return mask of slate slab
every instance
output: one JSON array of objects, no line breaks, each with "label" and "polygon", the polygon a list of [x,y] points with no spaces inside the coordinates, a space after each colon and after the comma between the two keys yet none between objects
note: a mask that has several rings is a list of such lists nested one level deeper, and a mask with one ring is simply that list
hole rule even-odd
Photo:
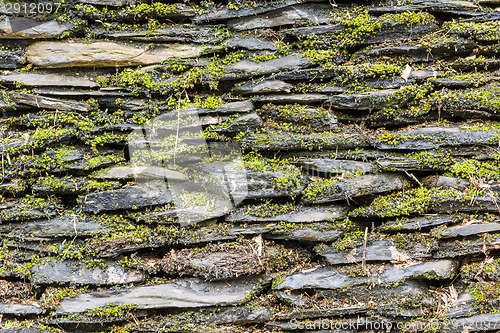
[{"label": "slate slab", "polygon": [[258,286],[258,280],[254,278],[252,279],[240,279],[233,281],[229,284],[225,282],[204,282],[198,279],[186,279],[158,285],[135,287],[110,291],[105,291],[85,294],[81,294],[76,297],[63,299],[57,308],[55,314],[60,315],[66,315],[78,313],[98,307],[111,304],[119,306],[130,304],[136,304],[138,309],[179,308],[189,308],[213,306],[225,306],[238,304],[244,302],[245,298],[254,288]]}]

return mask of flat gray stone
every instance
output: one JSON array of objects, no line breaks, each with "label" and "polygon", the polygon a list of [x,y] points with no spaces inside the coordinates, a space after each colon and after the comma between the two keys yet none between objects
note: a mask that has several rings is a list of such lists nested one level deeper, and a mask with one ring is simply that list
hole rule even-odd
[{"label": "flat gray stone", "polygon": [[414,264],[407,266],[396,266],[389,268],[378,276],[360,277],[351,278],[339,273],[335,270],[324,269],[319,269],[315,271],[306,273],[297,273],[287,276],[284,281],[279,284],[274,288],[278,290],[291,289],[293,290],[311,288],[326,289],[333,289],[370,283],[378,284],[387,283],[392,283],[411,278],[440,279],[448,279],[456,273],[457,269],[457,265],[456,261],[450,260],[438,260]]},{"label": "flat gray stone", "polygon": [[323,229],[321,223],[313,223],[311,224],[303,225],[296,227],[291,228],[281,227],[274,228],[269,232],[262,235],[266,239],[289,241],[312,242],[332,242],[336,240],[343,235],[343,231],[332,229]]},{"label": "flat gray stone", "polygon": [[[132,31],[125,31],[117,30],[103,33],[104,38],[105,37],[116,39],[149,42],[191,43],[202,44],[213,44],[222,42],[226,34],[223,27],[219,26],[207,26],[185,25],[168,25],[164,27],[152,30],[142,29],[135,29]],[[142,70],[146,70],[144,67]]]},{"label": "flat gray stone", "polygon": [[36,305],[25,304],[17,303],[0,303],[0,314],[15,315],[36,315],[40,314],[44,312],[42,308]]},{"label": "flat gray stone", "polygon": [[237,222],[276,222],[299,223],[318,222],[333,219],[342,219],[347,217],[347,210],[345,206],[333,206],[331,207],[320,208],[312,207],[313,208],[305,207],[299,207],[298,211],[295,211],[290,213],[267,217],[256,216],[241,212],[236,212],[233,214],[226,217],[226,221]]},{"label": "flat gray stone", "polygon": [[349,149],[360,148],[369,146],[367,139],[363,134],[346,135],[334,133],[328,135],[318,134],[250,134],[245,136],[241,141],[243,148],[250,148],[256,150],[283,151],[309,150],[340,149]]},{"label": "flat gray stone", "polygon": [[38,284],[49,284],[67,282],[74,284],[107,285],[134,283],[142,282],[145,278],[145,275],[139,271],[125,268],[118,263],[112,262],[105,262],[104,267],[99,265],[94,268],[88,268],[86,263],[79,261],[56,261],[49,260],[34,265],[31,270],[31,278],[33,283]]},{"label": "flat gray stone", "polygon": [[[321,181],[319,181],[309,184],[305,190],[302,200],[303,204],[316,204],[342,200],[354,197],[380,193],[401,189],[409,186],[409,182],[408,178],[402,175],[390,173],[382,173],[384,174],[367,175],[351,178],[322,186]],[[321,186],[321,190],[317,191],[317,186]]]},{"label": "flat gray stone", "polygon": [[[14,69],[20,67],[22,67],[25,63],[24,51],[22,50],[18,50],[14,51],[0,51],[0,68],[5,69]],[[1,83],[1,78],[0,81]]]},{"label": "flat gray stone", "polygon": [[328,96],[323,94],[288,94],[286,95],[272,95],[260,96],[252,98],[252,101],[259,103],[287,104],[292,104],[296,103],[299,104],[315,104],[322,103],[328,100]]},{"label": "flat gray stone", "polygon": [[383,223],[382,225],[377,228],[381,231],[386,232],[394,231],[392,232],[402,231],[406,231],[421,230],[422,228],[426,228],[435,227],[447,223],[453,222],[453,218],[451,216],[443,215],[435,215],[433,216],[425,216],[412,218],[401,221],[391,221]]},{"label": "flat gray stone", "polygon": [[276,51],[277,47],[271,42],[262,39],[251,37],[237,37],[235,38],[231,38],[225,41],[224,44],[227,47],[233,49],[240,49],[255,50],[259,51],[264,50]]},{"label": "flat gray stone", "polygon": [[334,108],[340,109],[357,110],[366,110],[381,109],[385,107],[393,105],[390,101],[392,96],[399,90],[397,89],[385,89],[387,90],[374,91],[351,94],[342,94],[331,96],[329,100],[330,105]]},{"label": "flat gray stone", "polygon": [[226,67],[227,72],[222,78],[222,80],[232,80],[236,78],[240,79],[253,76],[270,74],[290,70],[295,70],[309,65],[310,61],[306,58],[299,55],[288,55],[282,57],[257,63],[249,60],[242,60]]},{"label": "flat gray stone", "polygon": [[299,24],[307,25],[308,24],[324,24],[330,22],[331,19],[329,15],[332,10],[331,5],[315,4],[307,4],[305,5],[301,5],[286,7],[282,9],[278,9],[270,12],[252,17],[241,18],[232,20],[228,22],[228,27],[233,30],[239,31],[248,30],[259,28],[268,28],[280,26]]},{"label": "flat gray stone", "polygon": [[79,217],[57,217],[49,220],[33,221],[26,223],[20,223],[8,225],[0,225],[0,234],[10,238],[25,239],[39,239],[61,237],[66,237],[87,236],[92,234],[109,230],[109,228],[100,225],[99,223]]},{"label": "flat gray stone", "polygon": [[57,87],[80,88],[97,88],[100,86],[95,82],[87,79],[74,76],[54,74],[19,73],[21,74],[0,75],[0,82],[9,84],[20,83],[24,86],[33,87]]},{"label": "flat gray stone", "polygon": [[358,61],[369,61],[370,58],[375,57],[382,57],[387,56],[391,57],[398,56],[406,56],[410,58],[412,62],[423,61],[432,61],[449,57],[466,56],[472,53],[477,44],[471,40],[460,38],[447,38],[449,39],[437,40],[429,46],[426,42],[422,43],[414,42],[402,42],[387,46],[381,45],[376,45],[361,51],[356,52],[352,57]]},{"label": "flat gray stone", "polygon": [[458,127],[424,127],[422,128],[412,129],[405,131],[398,131],[390,133],[390,142],[385,141],[384,136],[372,138],[373,145],[380,149],[405,150],[421,150],[430,149],[443,146],[456,146],[480,144],[491,144],[498,141],[498,131],[494,130],[480,130],[476,131]]},{"label": "flat gray stone", "polygon": [[[375,241],[368,244],[366,248],[365,258],[366,262],[375,261],[405,261],[414,258],[418,258],[421,256],[406,253],[397,249],[394,245],[392,241]],[[346,251],[342,251],[333,247],[315,246],[315,252],[319,255],[324,257],[329,264],[334,265],[354,263],[360,263],[363,259],[363,247],[357,247]]]},{"label": "flat gray stone", "polygon": [[477,4],[472,1],[461,1],[439,0],[413,0],[406,5],[392,6],[374,7],[369,9],[369,12],[375,14],[379,14],[410,11],[428,11],[438,13],[461,15],[474,15],[480,8]]},{"label": "flat gray stone", "polygon": [[225,6],[221,8],[218,7],[210,12],[200,15],[195,18],[195,22],[198,23],[215,22],[226,21],[230,19],[240,18],[249,16],[253,16],[285,7],[302,3],[307,1],[301,0],[286,0],[275,3],[258,3],[257,7],[251,6],[242,6],[237,9],[233,8],[229,8]]},{"label": "flat gray stone", "polygon": [[469,181],[459,178],[442,176],[438,175],[432,175],[425,178],[421,180],[421,183],[428,187],[454,188],[462,192],[469,185]]},{"label": "flat gray stone", "polygon": [[500,223],[495,222],[493,223],[476,223],[465,225],[455,226],[448,228],[442,232],[441,231],[441,236],[446,237],[459,237],[464,236],[462,237],[473,235],[491,232],[495,232],[500,230]]},{"label": "flat gray stone", "polygon": [[0,22],[0,39],[29,39],[52,38],[57,38],[74,29],[72,25],[68,23],[60,23],[56,20],[43,22],[24,17],[10,17],[4,16]]},{"label": "flat gray stone", "polygon": [[102,171],[93,176],[93,178],[100,179],[124,179],[145,178],[160,179],[166,178],[170,181],[186,181],[190,179],[182,173],[177,171],[155,166],[143,167],[120,166],[116,166]]},{"label": "flat gray stone", "polygon": [[244,302],[247,296],[258,284],[257,279],[239,279],[230,283],[224,282],[203,282],[198,279],[186,279],[175,282],[149,286],[134,287],[120,290],[97,292],[85,294],[81,294],[73,298],[66,298],[62,300],[56,310],[55,314],[60,315],[66,315],[78,313],[98,307],[108,305],[113,305],[120,306],[130,304],[136,304],[138,310],[147,309],[170,308],[192,308],[214,306],[225,306],[238,304]]},{"label": "flat gray stone", "polygon": [[248,82],[242,85],[234,87],[233,90],[234,92],[242,95],[267,94],[272,93],[289,93],[294,86],[283,81],[277,80],[264,80],[256,83],[252,82]]},{"label": "flat gray stone", "polygon": [[94,214],[105,211],[111,211],[115,210],[136,208],[171,203],[172,199],[171,195],[167,188],[166,184],[156,185],[147,184],[142,186],[130,186],[122,189],[92,193],[79,197],[78,201],[83,210]]},{"label": "flat gray stone", "polygon": [[26,51],[26,55],[28,62],[40,67],[47,68],[88,67],[116,67],[146,65],[158,63],[177,57],[184,58],[194,58],[214,51],[216,47],[190,45],[174,44],[157,48],[152,50],[148,50],[144,47],[137,47],[111,42],[96,42],[87,44],[81,43],[53,42],[39,42],[29,46]]},{"label": "flat gray stone", "polygon": [[214,112],[219,113],[238,113],[249,112],[254,110],[254,106],[252,102],[250,101],[240,101],[238,102],[234,102],[223,104],[217,107],[214,111]]},{"label": "flat gray stone", "polygon": [[227,127],[219,128],[212,130],[213,132],[228,133],[253,132],[259,129],[263,126],[263,122],[257,113],[253,112],[254,113],[245,114],[234,119]]},{"label": "flat gray stone", "polygon": [[37,108],[64,111],[68,111],[89,112],[91,109],[91,105],[84,102],[79,102],[77,101],[60,99],[49,97],[31,94],[18,94],[14,95],[16,102],[20,105],[25,105]]},{"label": "flat gray stone", "polygon": [[361,172],[364,174],[367,173],[373,173],[378,169],[375,165],[371,163],[351,160],[341,160],[325,158],[323,159],[311,159],[301,158],[294,163],[301,166],[303,170],[315,176],[323,176],[327,177],[332,174],[336,175],[348,172],[354,173]]}]

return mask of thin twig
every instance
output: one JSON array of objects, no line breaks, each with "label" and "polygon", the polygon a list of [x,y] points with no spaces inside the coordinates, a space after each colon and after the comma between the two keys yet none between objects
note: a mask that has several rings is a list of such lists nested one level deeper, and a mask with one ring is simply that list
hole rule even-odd
[{"label": "thin twig", "polygon": [[368,227],[366,227],[365,230],[364,236],[363,251],[362,264],[362,268],[365,268],[366,262],[366,249],[367,243]]}]

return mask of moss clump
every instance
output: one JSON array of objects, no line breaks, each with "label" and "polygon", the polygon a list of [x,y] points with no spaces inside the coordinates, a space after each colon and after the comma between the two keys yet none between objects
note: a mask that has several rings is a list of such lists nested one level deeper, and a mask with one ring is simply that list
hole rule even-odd
[{"label": "moss clump", "polygon": [[44,195],[59,194],[72,194],[87,193],[95,191],[100,191],[112,189],[116,189],[122,185],[118,182],[110,181],[104,181],[88,180],[84,178],[67,176],[59,178],[52,175],[50,176],[38,178],[33,186],[35,192],[43,193]]},{"label": "moss clump", "polygon": [[444,24],[443,28],[448,29],[450,33],[459,35],[463,37],[472,37],[477,40],[482,41],[496,41],[500,40],[500,21],[488,21],[486,22],[448,22]]},{"label": "moss clump", "polygon": [[487,281],[498,281],[500,278],[500,259],[488,258],[483,261],[470,263],[466,264],[461,267],[461,274],[467,282],[471,282],[483,279]]},{"label": "moss clump", "polygon": [[315,202],[318,195],[326,196],[340,194],[341,192],[340,188],[336,186],[340,179],[333,178],[331,179],[322,179],[316,180],[308,184],[307,188],[303,191],[303,198],[310,202]]},{"label": "moss clump", "polygon": [[433,188],[429,189],[422,187],[418,188],[412,189],[403,192],[399,192],[384,196],[379,196],[367,207],[361,207],[354,210],[350,213],[350,216],[365,216],[392,217],[405,215],[420,214],[430,211],[434,207],[445,201],[456,198],[456,193],[451,190]]},{"label": "moss clump", "polygon": [[357,247],[362,245],[363,243],[364,237],[364,233],[361,229],[357,229],[355,230],[345,234],[344,235],[341,239],[332,244],[333,247],[337,249],[342,251]]},{"label": "moss clump", "polygon": [[456,177],[468,179],[475,178],[480,178],[486,180],[500,180],[500,172],[498,171],[500,167],[499,163],[500,157],[496,157],[495,161],[481,161],[469,159],[461,161],[457,161],[453,164],[448,167],[448,173],[445,175],[452,177]]}]

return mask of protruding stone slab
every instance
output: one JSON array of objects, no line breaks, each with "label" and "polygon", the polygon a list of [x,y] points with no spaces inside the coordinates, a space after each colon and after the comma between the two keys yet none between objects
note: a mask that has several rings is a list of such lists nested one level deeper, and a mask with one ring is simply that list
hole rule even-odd
[{"label": "protruding stone slab", "polygon": [[408,178],[398,174],[386,173],[382,174],[368,175],[348,179],[336,182],[322,181],[320,180],[308,185],[304,192],[304,195],[302,200],[304,204],[316,204],[348,199],[348,198],[380,193],[401,189],[408,187],[409,183]]},{"label": "protruding stone slab", "polygon": [[18,74],[0,75],[0,82],[10,84],[20,83],[24,86],[31,87],[57,87],[80,88],[96,88],[100,86],[97,83],[88,79],[65,75],[53,74],[20,73]]},{"label": "protruding stone slab", "polygon": [[457,146],[479,144],[493,144],[498,142],[499,133],[495,130],[469,130],[459,127],[425,127],[383,134],[381,136],[372,138],[373,143],[378,149],[412,150],[421,150],[430,149],[442,146]]},{"label": "protruding stone slab", "polygon": [[100,172],[92,177],[94,178],[101,179],[123,179],[146,178],[166,178],[170,181],[186,181],[190,179],[182,173],[177,171],[155,166],[144,167],[116,166]]},{"label": "protruding stone slab", "polygon": [[265,50],[276,51],[277,47],[272,43],[268,41],[262,39],[251,37],[244,38],[242,37],[235,37],[237,38],[232,38],[225,41],[224,44],[227,47],[233,49],[237,49],[258,50],[258,51]]},{"label": "protruding stone slab", "polygon": [[171,203],[172,198],[166,184],[156,185],[148,184],[143,186],[130,186],[123,189],[108,191],[93,193],[79,197],[78,201],[84,211],[96,214],[100,212],[124,209],[131,209],[141,207]]},{"label": "protruding stone slab", "polygon": [[421,180],[421,183],[429,187],[433,187],[452,188],[462,191],[469,185],[469,181],[459,178],[442,176],[438,175],[432,175],[425,178]]},{"label": "protruding stone slab", "polygon": [[10,238],[33,239],[40,240],[45,238],[66,237],[87,236],[92,234],[109,230],[110,229],[96,222],[79,217],[57,217],[49,220],[37,221],[33,221],[26,223],[21,223],[9,225],[0,225],[0,234],[4,235]]},{"label": "protruding stone slab", "polygon": [[395,232],[400,231],[406,231],[419,230],[423,228],[428,228],[438,226],[447,223],[453,222],[453,217],[446,215],[435,215],[433,216],[425,216],[412,218],[403,220],[384,222],[378,229],[384,232],[393,231]]},{"label": "protruding stone slab", "polygon": [[232,20],[227,23],[229,28],[237,31],[248,30],[259,28],[269,28],[279,26],[292,25],[301,23],[318,24],[324,24],[330,22],[331,19],[329,15],[332,9],[331,5],[313,4],[309,4],[305,5],[291,6],[253,17],[248,17]]},{"label": "protruding stone slab", "polygon": [[392,105],[390,102],[391,98],[399,89],[388,89],[384,90],[365,92],[353,94],[345,94],[335,95],[329,98],[329,102],[331,106],[338,109],[361,110],[367,110],[380,109]]},{"label": "protruding stone slab", "polygon": [[[17,51],[0,51],[0,68],[5,69],[14,69],[20,67],[22,67],[25,63],[24,51],[20,50],[15,50]],[[1,83],[1,78],[0,81]]]},{"label": "protruding stone slab", "polygon": [[308,59],[299,55],[289,55],[283,57],[257,63],[249,60],[242,60],[226,67],[227,72],[222,79],[225,80],[231,80],[236,78],[240,79],[253,76],[269,74],[287,70],[295,70],[307,66],[310,62]]},{"label": "protruding stone slab", "polygon": [[233,8],[227,6],[222,8],[217,7],[217,8],[207,13],[205,13],[195,18],[196,23],[214,22],[225,21],[230,19],[241,18],[249,16],[253,16],[285,7],[292,5],[296,5],[307,1],[303,0],[285,0],[280,2],[272,3],[257,3],[257,6],[244,6]]},{"label": "protruding stone slab", "polygon": [[341,219],[347,217],[347,207],[343,206],[333,206],[324,208],[316,207],[297,207],[297,209],[289,213],[265,217],[266,216],[259,216],[251,215],[251,207],[247,207],[248,211],[247,213],[240,211],[226,217],[226,221],[237,222],[275,222],[300,223],[317,222],[335,219]]},{"label": "protruding stone slab", "polygon": [[454,237],[467,236],[485,233],[491,232],[495,232],[500,230],[500,223],[496,222],[494,223],[477,223],[465,225],[451,227],[441,232],[441,237]]},{"label": "protruding stone slab", "polygon": [[19,303],[0,303],[0,314],[15,315],[37,315],[43,313],[43,309],[36,305],[25,304]]},{"label": "protruding stone slab", "polygon": [[4,17],[0,22],[0,39],[23,39],[30,38],[28,39],[41,38],[57,38],[74,29],[73,25],[66,23],[61,23],[56,20],[43,22],[24,17]]},{"label": "protruding stone slab", "polygon": [[322,134],[251,134],[244,137],[242,141],[243,148],[251,148],[255,150],[286,151],[303,150],[346,149],[360,148],[370,146],[365,136],[361,134],[346,135],[334,133]]},{"label": "protruding stone slab", "polygon": [[37,66],[47,68],[86,67],[116,67],[146,65],[159,63],[175,57],[184,58],[192,58],[200,56],[206,53],[215,51],[217,49],[212,47],[189,45],[175,44],[150,50],[144,47],[137,47],[111,42],[96,42],[87,44],[79,43],[55,42],[38,42],[28,47],[26,51],[27,61]]},{"label": "protruding stone slab", "polygon": [[292,94],[288,95],[270,95],[255,97],[252,100],[255,102],[262,103],[285,104],[295,104],[293,103],[301,104],[305,104],[307,105],[312,104],[316,104],[325,102],[328,98],[328,96],[323,94]]},{"label": "protruding stone slab", "polygon": [[283,81],[277,80],[265,80],[258,83],[248,82],[239,86],[237,86],[232,90],[236,93],[243,95],[263,94],[274,93],[289,93],[294,86]]},{"label": "protruding stone slab", "polygon": [[18,94],[14,95],[14,96],[17,103],[21,105],[25,105],[38,108],[55,110],[64,111],[68,111],[89,112],[91,109],[91,105],[84,102],[69,100],[60,99],[37,95],[31,94]]},{"label": "protruding stone slab", "polygon": [[49,259],[42,263],[36,264],[31,268],[31,278],[34,284],[47,284],[65,282],[76,284],[105,285],[136,283],[143,281],[145,277],[144,274],[136,270],[126,269],[118,263],[110,262],[105,262],[103,266],[97,265],[97,267],[89,268],[86,263],[79,261],[58,261],[55,259],[53,261]]},{"label": "protruding stone slab", "polygon": [[395,266],[386,270],[378,276],[362,277],[358,277],[350,278],[334,270],[322,269],[306,273],[297,273],[287,276],[284,281],[274,288],[278,290],[287,289],[304,289],[308,288],[329,289],[336,289],[344,287],[370,283],[380,284],[397,282],[409,278],[444,279],[448,279],[456,273],[457,269],[457,265],[456,261],[450,260],[438,260],[414,264],[407,266]]},{"label": "protruding stone slab", "polygon": [[113,305],[120,306],[130,304],[136,304],[138,309],[177,308],[191,308],[213,306],[222,306],[238,304],[243,302],[247,296],[259,283],[255,277],[251,279],[239,279],[230,283],[226,281],[220,282],[204,282],[198,279],[187,279],[174,282],[156,285],[136,287],[111,291],[96,292],[87,294],[81,294],[76,297],[63,299],[57,308],[55,313],[59,315],[66,315],[78,313],[98,307],[108,305]]},{"label": "protruding stone slab", "polygon": [[324,158],[325,159],[307,159],[304,158],[297,160],[296,164],[301,166],[302,169],[315,176],[323,175],[327,177],[332,174],[340,174],[349,172],[354,173],[360,172],[363,173],[371,173],[376,172],[377,168],[374,164],[370,163],[351,160],[340,160]]}]

